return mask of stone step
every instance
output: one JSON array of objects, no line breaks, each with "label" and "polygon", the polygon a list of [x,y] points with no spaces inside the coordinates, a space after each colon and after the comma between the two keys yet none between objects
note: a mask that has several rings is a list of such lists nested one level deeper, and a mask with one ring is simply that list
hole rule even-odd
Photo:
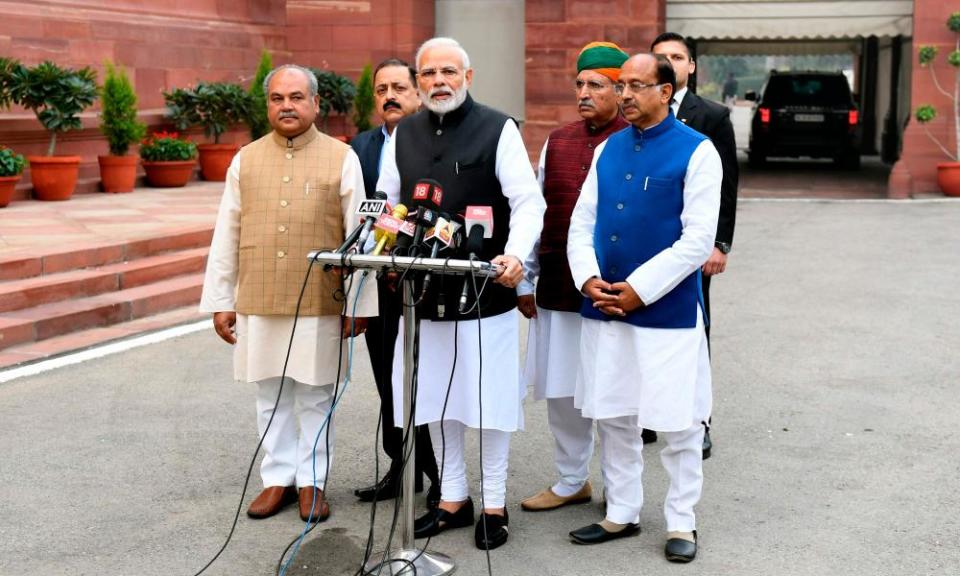
[{"label": "stone step", "polygon": [[208,247],[212,239],[213,229],[211,225],[186,227],[162,235],[113,243],[99,243],[65,247],[47,248],[34,252],[19,252],[0,257],[0,281],[21,279],[120,263],[174,251]]},{"label": "stone step", "polygon": [[39,361],[155,331],[203,320],[209,320],[210,315],[198,313],[196,305],[190,305],[154,315],[108,326],[88,329],[59,336],[36,342],[30,342],[10,347],[0,351],[0,370]]},{"label": "stone step", "polygon": [[0,351],[16,345],[40,341],[91,328],[107,326],[141,318],[176,308],[196,304],[202,291],[203,273],[195,273],[175,277],[148,284],[71,300],[66,300],[0,313]]},{"label": "stone step", "polygon": [[8,312],[70,299],[81,298],[136,287],[182,275],[203,272],[209,248],[202,247],[140,258],[126,262],[88,269],[75,270],[9,281],[0,283],[0,313]]}]

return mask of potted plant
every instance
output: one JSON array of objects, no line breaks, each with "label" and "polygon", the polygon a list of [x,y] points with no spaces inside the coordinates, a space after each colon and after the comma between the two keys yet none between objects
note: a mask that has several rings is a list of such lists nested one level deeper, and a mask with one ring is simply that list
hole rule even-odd
[{"label": "potted plant", "polygon": [[78,177],[80,156],[54,156],[57,137],[59,133],[81,128],[80,113],[95,101],[97,95],[96,74],[89,66],[79,70],[61,68],[52,62],[46,61],[34,67],[19,66],[12,72],[10,92],[13,102],[33,111],[41,123],[51,134],[47,156],[28,156],[35,196],[41,200],[66,200],[71,197]]},{"label": "potted plant", "polygon": [[936,137],[929,130],[927,123],[937,118],[937,111],[932,105],[924,104],[916,109],[915,116],[928,135],[951,161],[938,164],[938,183],[945,195],[960,196],[960,12],[954,12],[948,18],[946,23],[949,30],[953,32],[955,38],[954,49],[947,57],[947,61],[954,69],[954,85],[952,94],[942,87],[932,65],[938,53],[937,46],[920,46],[918,53],[918,59],[921,66],[929,69],[935,88],[952,103],[954,137],[956,147],[952,152]]},{"label": "potted plant", "polygon": [[25,166],[26,162],[23,156],[14,152],[13,150],[0,146],[0,207],[4,207],[8,205],[12,199],[16,184],[20,180],[22,172]]},{"label": "potted plant", "polygon": [[[347,78],[331,71],[313,68],[313,71],[318,81],[318,91],[320,102],[321,130],[327,134],[327,120],[332,111],[341,115],[345,115],[350,111],[356,92],[354,84]],[[337,136],[345,142],[349,140],[346,136]]]},{"label": "potted plant", "polygon": [[264,49],[257,70],[248,92],[250,96],[250,115],[247,122],[252,140],[256,140],[268,134],[271,130],[267,115],[266,96],[263,85],[265,79],[272,69],[272,59],[270,53]]},{"label": "potted plant", "polygon": [[101,118],[100,129],[108,141],[110,155],[98,156],[101,175],[101,184],[104,192],[131,192],[135,186],[138,156],[126,154],[131,144],[138,142],[143,138],[146,131],[146,125],[137,120],[137,97],[128,77],[122,68],[116,68],[109,61],[106,65],[106,75],[101,91]]},{"label": "potted plant", "polygon": [[369,130],[372,126],[370,118],[375,108],[375,103],[372,67],[368,63],[364,68],[358,80],[356,87],[356,94],[353,103],[354,112],[352,117],[353,123],[359,133]]},{"label": "potted plant", "polygon": [[202,126],[208,138],[213,138],[214,144],[199,144],[201,171],[205,180],[214,181],[225,181],[227,170],[233,157],[239,149],[238,144],[220,144],[220,138],[231,126],[245,121],[251,114],[251,97],[240,85],[228,83],[201,83],[191,89],[176,89],[164,95],[169,112],[178,129],[183,130],[193,126]]},{"label": "potted plant", "polygon": [[153,134],[140,145],[140,154],[148,183],[155,187],[182,187],[191,179],[196,164],[197,147],[194,143],[180,139],[176,132],[159,132]]}]

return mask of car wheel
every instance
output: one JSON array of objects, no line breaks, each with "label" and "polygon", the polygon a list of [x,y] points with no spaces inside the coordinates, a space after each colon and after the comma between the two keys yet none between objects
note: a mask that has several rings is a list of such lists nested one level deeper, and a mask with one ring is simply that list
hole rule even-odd
[{"label": "car wheel", "polygon": [[748,162],[749,166],[756,168],[761,167],[765,164],[766,158],[763,154],[752,150],[748,152]]}]

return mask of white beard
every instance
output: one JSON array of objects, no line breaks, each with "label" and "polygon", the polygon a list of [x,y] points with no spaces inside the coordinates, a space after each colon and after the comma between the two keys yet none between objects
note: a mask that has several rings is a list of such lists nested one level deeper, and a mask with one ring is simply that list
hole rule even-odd
[{"label": "white beard", "polygon": [[[438,115],[442,116],[459,108],[465,102],[468,91],[467,83],[463,83],[458,90],[453,91],[452,97],[443,101],[436,101],[431,98],[431,94],[419,91],[420,98],[426,108]],[[435,88],[431,93],[436,90]]]}]

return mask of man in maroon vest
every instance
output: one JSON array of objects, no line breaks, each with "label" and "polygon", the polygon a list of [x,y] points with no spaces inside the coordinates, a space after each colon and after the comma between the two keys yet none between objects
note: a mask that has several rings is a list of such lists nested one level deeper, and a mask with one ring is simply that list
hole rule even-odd
[{"label": "man in maroon vest", "polygon": [[[527,276],[518,288],[520,312],[531,319],[527,352],[526,376],[528,384],[532,381],[537,401],[546,398],[549,424],[555,439],[555,461],[559,477],[555,484],[521,502],[522,509],[531,511],[551,510],[565,505],[589,501],[593,496],[588,477],[594,442],[592,419],[584,418],[573,403],[579,363],[581,308],[583,296],[574,284],[567,259],[567,236],[571,215],[591,164],[595,149],[613,133],[629,125],[620,115],[614,84],[619,77],[620,67],[629,56],[616,45],[608,42],[592,42],[582,49],[578,58],[575,88],[581,120],[562,127],[551,133],[541,152],[538,176],[547,205],[542,234],[532,257],[526,264]],[[533,282],[538,277],[535,297]]]}]

